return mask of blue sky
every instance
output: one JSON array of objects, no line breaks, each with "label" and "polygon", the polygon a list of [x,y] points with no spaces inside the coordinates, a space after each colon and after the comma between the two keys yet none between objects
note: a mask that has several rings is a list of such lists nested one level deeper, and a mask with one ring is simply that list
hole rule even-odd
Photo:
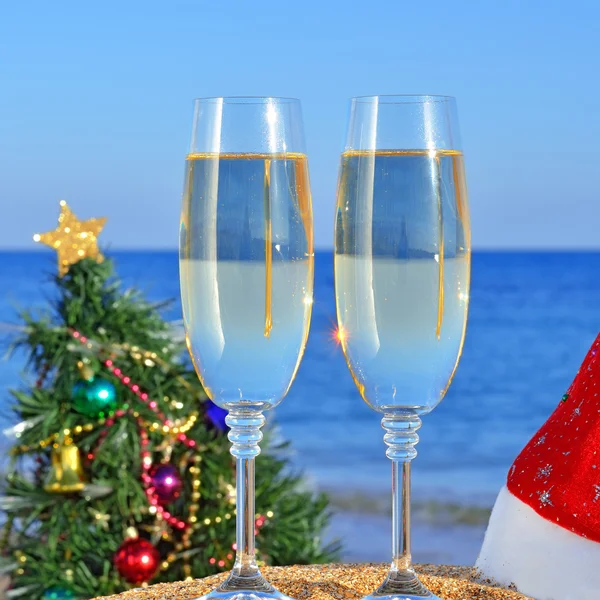
[{"label": "blue sky", "polygon": [[234,0],[139,0],[91,2],[6,0],[0,4],[0,156],[0,247],[32,247],[31,234],[55,226],[59,199],[65,198],[80,217],[109,216],[102,242],[114,248],[176,247],[184,158],[190,139],[193,97],[208,95],[284,95],[302,98],[310,162],[317,246],[331,246],[335,184],[349,96],[390,93],[443,93],[457,96],[470,194],[474,246],[481,248],[600,247],[600,3],[592,1],[392,0],[305,0],[301,2]]}]

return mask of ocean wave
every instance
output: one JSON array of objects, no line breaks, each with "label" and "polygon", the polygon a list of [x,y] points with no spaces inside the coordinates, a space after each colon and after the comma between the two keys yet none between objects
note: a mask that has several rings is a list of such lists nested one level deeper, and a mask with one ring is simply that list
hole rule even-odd
[{"label": "ocean wave", "polygon": [[[417,499],[412,501],[412,516],[413,520],[427,525],[442,526],[456,525],[479,526],[487,524],[491,513],[491,507],[454,501],[445,501],[434,499]],[[345,493],[328,492],[333,511],[341,513],[359,513],[367,515],[383,515],[387,516],[391,514],[391,498],[359,492]]]}]

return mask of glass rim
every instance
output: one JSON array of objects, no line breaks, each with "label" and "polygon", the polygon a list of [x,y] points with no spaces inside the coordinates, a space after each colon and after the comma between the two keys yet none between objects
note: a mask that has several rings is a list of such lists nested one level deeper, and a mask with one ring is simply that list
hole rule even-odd
[{"label": "glass rim", "polygon": [[301,103],[298,98],[289,97],[267,96],[226,96],[222,97],[216,96],[210,96],[206,97],[198,97],[193,100],[196,103],[204,102],[211,103],[221,102],[227,104],[262,104],[271,102],[280,103]]},{"label": "glass rim", "polygon": [[377,102],[381,104],[420,104],[430,102],[450,102],[456,100],[455,96],[438,94],[384,94],[380,95],[367,95],[352,97],[350,102],[365,103],[372,103]]}]

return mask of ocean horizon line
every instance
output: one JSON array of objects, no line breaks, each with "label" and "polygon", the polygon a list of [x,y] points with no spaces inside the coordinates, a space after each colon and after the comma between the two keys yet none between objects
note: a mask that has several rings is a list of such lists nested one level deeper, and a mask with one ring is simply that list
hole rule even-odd
[{"label": "ocean horizon line", "polygon": [[[476,247],[472,249],[472,253],[483,254],[600,254],[600,246],[598,247],[493,247]],[[169,254],[179,252],[177,247],[106,247],[101,247],[101,252],[109,254],[129,254],[160,253]],[[45,254],[51,255],[52,249],[43,247],[0,247],[0,254],[34,254],[38,255]],[[333,253],[333,247],[319,247],[315,248],[315,253]]]}]

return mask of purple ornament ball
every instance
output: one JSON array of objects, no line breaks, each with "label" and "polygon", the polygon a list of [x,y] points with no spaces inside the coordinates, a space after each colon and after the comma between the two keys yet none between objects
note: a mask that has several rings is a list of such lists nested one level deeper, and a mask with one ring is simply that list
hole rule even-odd
[{"label": "purple ornament ball", "polygon": [[156,466],[152,469],[150,474],[152,487],[154,487],[157,498],[161,504],[167,504],[172,502],[179,497],[182,486],[182,479],[176,467],[170,464],[164,464]]}]

